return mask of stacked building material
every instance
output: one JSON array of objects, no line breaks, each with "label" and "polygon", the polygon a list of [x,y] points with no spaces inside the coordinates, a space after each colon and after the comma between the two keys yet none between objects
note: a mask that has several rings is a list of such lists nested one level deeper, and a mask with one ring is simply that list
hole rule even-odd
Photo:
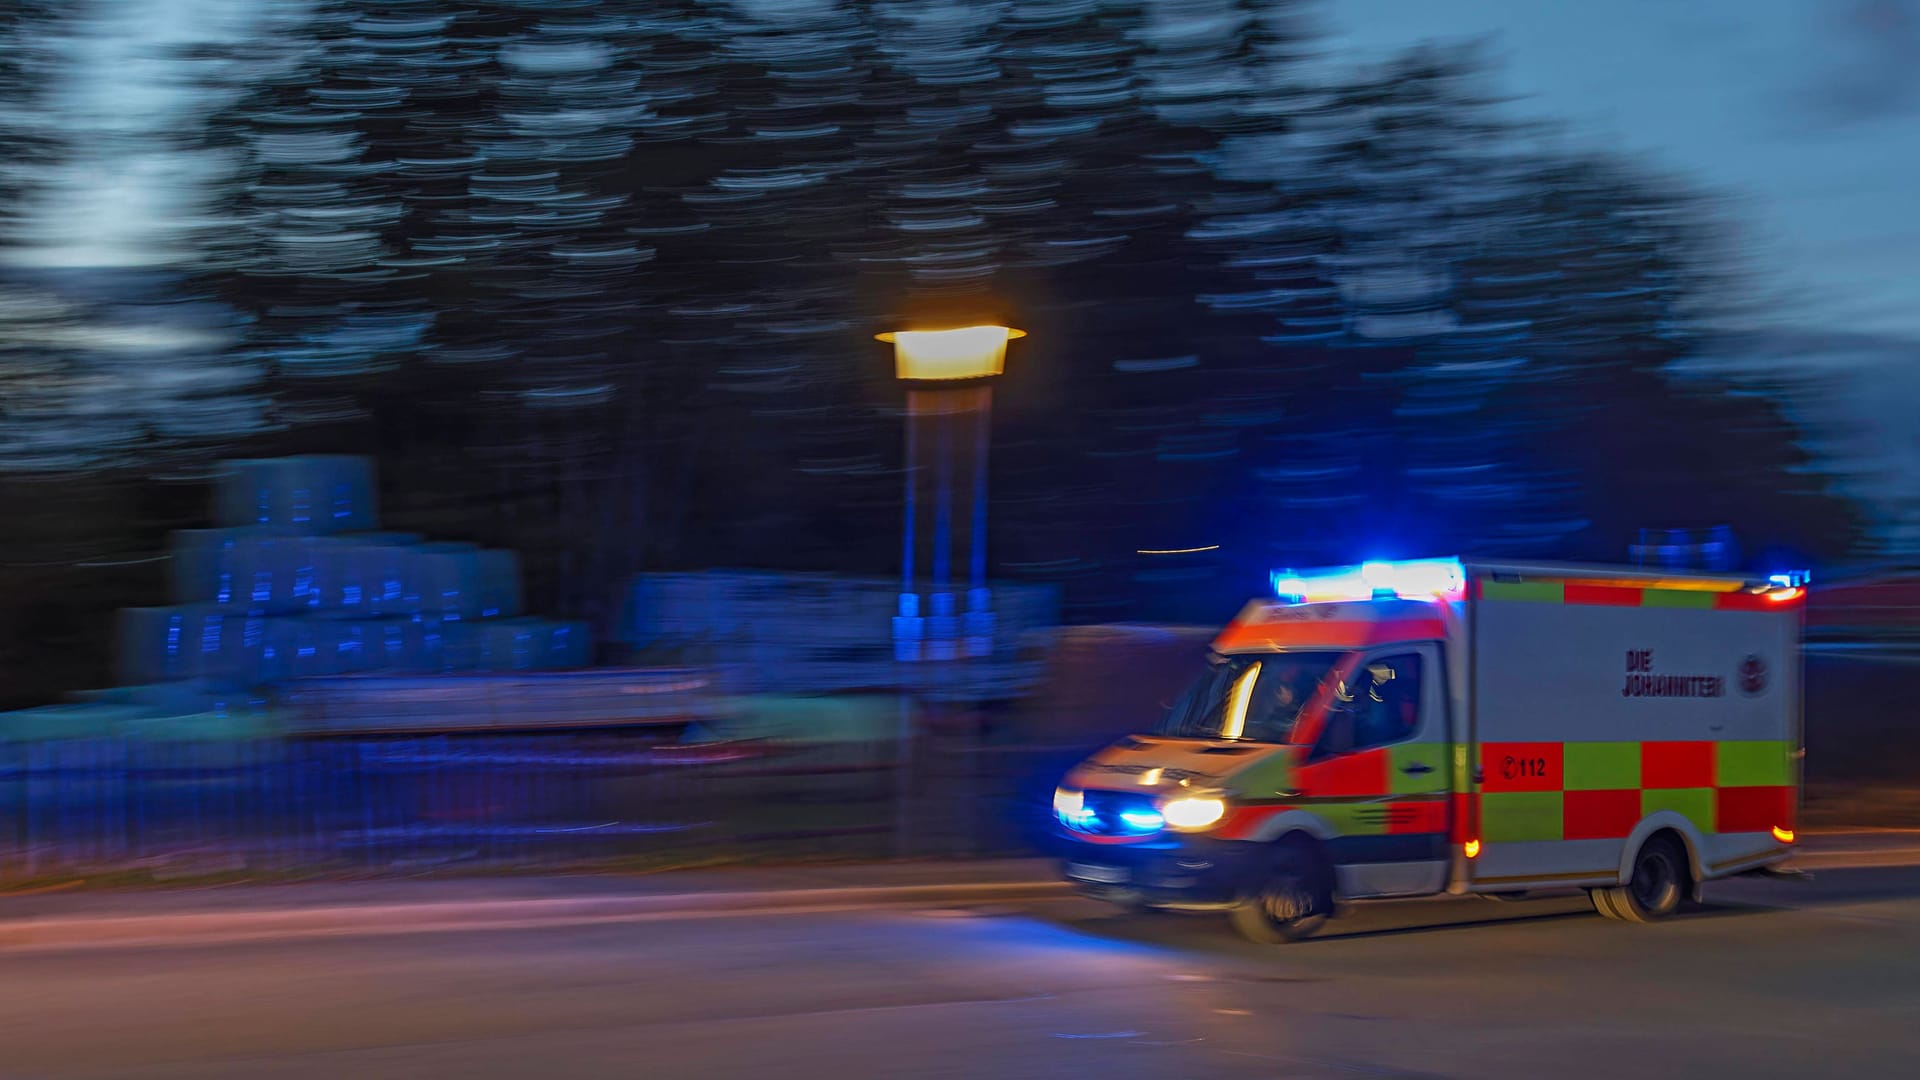
[{"label": "stacked building material", "polygon": [[338,455],[233,462],[223,469],[215,494],[216,527],[176,532],[172,545],[173,606],[125,610],[121,615],[118,666],[122,683],[135,685],[197,679],[228,687],[260,686],[296,679],[386,671],[417,673],[550,670],[585,666],[591,659],[591,644],[585,624],[524,616],[519,563],[514,553],[458,543],[429,543],[412,534],[378,532],[371,467],[365,459]]},{"label": "stacked building material", "polygon": [[643,654],[713,668],[724,689],[732,693],[820,694],[861,690],[899,689],[937,700],[1006,700],[1026,695],[1043,675],[1045,649],[1058,616],[1058,597],[1051,588],[999,584],[993,588],[989,655],[971,660],[898,662],[892,639],[893,617],[897,612],[899,583],[893,580],[747,571],[641,574],[633,586],[626,625],[628,641]]}]

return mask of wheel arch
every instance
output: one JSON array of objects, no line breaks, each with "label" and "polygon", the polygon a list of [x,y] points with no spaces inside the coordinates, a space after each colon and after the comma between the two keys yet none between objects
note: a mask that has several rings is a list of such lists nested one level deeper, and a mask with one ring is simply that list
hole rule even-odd
[{"label": "wheel arch", "polygon": [[1704,856],[1706,848],[1705,838],[1693,821],[1676,812],[1668,810],[1649,815],[1639,823],[1623,844],[1618,872],[1620,883],[1627,883],[1630,879],[1633,865],[1641,849],[1649,838],[1660,832],[1669,831],[1675,833],[1680,839],[1687,862],[1690,877],[1696,889],[1707,877]]},{"label": "wheel arch", "polygon": [[1297,846],[1315,867],[1323,892],[1323,902],[1332,905],[1341,896],[1338,872],[1327,844],[1339,835],[1331,825],[1319,816],[1303,810],[1288,810],[1263,823],[1261,829],[1249,841],[1263,852],[1273,852],[1285,846]]}]

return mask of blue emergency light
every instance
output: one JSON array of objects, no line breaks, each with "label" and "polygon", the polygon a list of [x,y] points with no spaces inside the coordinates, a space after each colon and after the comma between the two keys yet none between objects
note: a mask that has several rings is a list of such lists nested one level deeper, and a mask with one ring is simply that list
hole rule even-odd
[{"label": "blue emergency light", "polygon": [[1466,580],[1465,568],[1458,559],[1424,559],[1396,561],[1373,561],[1354,566],[1304,571],[1278,570],[1271,574],[1272,589],[1277,597],[1294,602],[1352,601],[1385,598],[1428,600],[1454,597],[1464,593]]}]

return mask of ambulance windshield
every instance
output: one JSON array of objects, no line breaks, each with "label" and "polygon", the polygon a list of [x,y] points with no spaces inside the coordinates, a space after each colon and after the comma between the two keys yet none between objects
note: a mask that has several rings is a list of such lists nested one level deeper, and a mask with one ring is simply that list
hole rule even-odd
[{"label": "ambulance windshield", "polygon": [[1214,657],[1209,668],[1176,703],[1159,730],[1162,735],[1187,738],[1238,739],[1279,743],[1292,742],[1296,721],[1322,685],[1333,676],[1344,652],[1302,652]]}]

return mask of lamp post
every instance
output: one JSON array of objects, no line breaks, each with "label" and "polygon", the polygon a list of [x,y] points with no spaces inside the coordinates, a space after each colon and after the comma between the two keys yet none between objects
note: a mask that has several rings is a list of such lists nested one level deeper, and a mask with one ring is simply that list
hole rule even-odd
[{"label": "lamp post", "polygon": [[[992,396],[989,379],[1003,373],[1008,341],[1025,336],[1025,331],[997,325],[978,325],[938,330],[905,330],[879,334],[878,339],[894,346],[896,378],[908,384],[906,416],[905,521],[902,556],[902,589],[893,625],[897,661],[940,661],[984,657],[992,652],[993,620],[987,576],[987,462]],[[962,536],[966,584],[964,614],[956,599],[955,487],[964,487],[972,509]]]},{"label": "lamp post", "polygon": [[[987,582],[987,461],[992,397],[990,379],[1003,373],[1008,342],[1026,332],[999,325],[975,325],[939,330],[900,330],[876,336],[894,347],[896,378],[908,384],[905,417],[904,519],[901,590],[892,624],[896,662],[950,661],[991,656],[994,633],[991,594]],[[904,668],[900,700],[895,831],[900,854],[912,854],[913,688],[926,689],[928,680]],[[967,585],[964,616],[955,600],[955,485],[966,486],[972,509],[963,535]]]}]

